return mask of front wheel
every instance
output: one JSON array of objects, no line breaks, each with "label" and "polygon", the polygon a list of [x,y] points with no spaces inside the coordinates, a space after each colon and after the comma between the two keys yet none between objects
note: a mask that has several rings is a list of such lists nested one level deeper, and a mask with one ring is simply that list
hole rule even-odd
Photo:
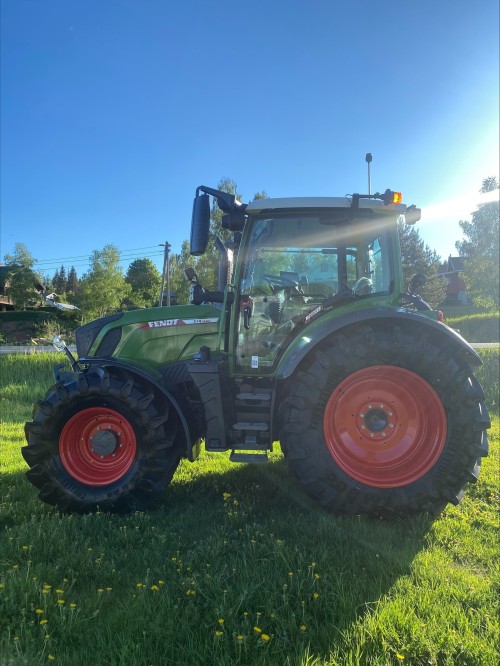
[{"label": "front wheel", "polygon": [[44,400],[36,404],[32,421],[25,426],[28,445],[21,451],[30,468],[26,475],[29,481],[39,489],[39,498],[65,511],[85,512],[97,509],[120,512],[142,509],[162,490],[172,478],[181,457],[177,416],[166,400],[156,394],[146,382],[133,377],[128,373],[115,370],[113,375],[103,368],[77,376],[76,380],[65,383],[60,382],[49,390]]},{"label": "front wheel", "polygon": [[296,376],[283,403],[280,421],[280,440],[288,465],[310,495],[326,508],[338,513],[400,516],[423,512],[438,513],[448,502],[459,503],[466,484],[477,480],[481,458],[487,454],[487,431],[489,421],[482,390],[462,355],[455,354],[436,337],[418,336],[406,327],[373,327],[351,328],[316,351],[312,359]]}]

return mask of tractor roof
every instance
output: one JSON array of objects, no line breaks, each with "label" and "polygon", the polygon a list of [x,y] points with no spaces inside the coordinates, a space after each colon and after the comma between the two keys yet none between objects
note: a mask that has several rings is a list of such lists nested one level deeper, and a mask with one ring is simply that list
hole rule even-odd
[{"label": "tractor roof", "polygon": [[[351,199],[346,197],[293,197],[289,198],[257,199],[247,205],[245,212],[250,214],[254,214],[270,210],[296,209],[341,208],[351,208]],[[392,204],[386,205],[381,201],[373,199],[359,199],[359,209],[371,209],[379,213],[396,214],[404,214],[407,207],[403,204]]]}]

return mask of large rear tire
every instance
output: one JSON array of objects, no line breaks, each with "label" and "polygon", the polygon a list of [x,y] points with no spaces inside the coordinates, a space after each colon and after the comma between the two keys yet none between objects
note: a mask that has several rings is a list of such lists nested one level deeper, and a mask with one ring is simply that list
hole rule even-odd
[{"label": "large rear tire", "polygon": [[141,509],[148,505],[170,481],[178,465],[181,455],[178,418],[166,399],[156,394],[150,385],[124,371],[113,370],[113,374],[102,368],[79,376],[73,381],[65,383],[59,382],[49,390],[44,400],[38,402],[34,409],[33,421],[26,423],[25,429],[28,445],[21,451],[31,469],[26,474],[29,481],[40,490],[38,498],[63,510],[82,513],[95,510],[122,512]]},{"label": "large rear tire", "polygon": [[280,412],[280,440],[287,464],[309,495],[327,509],[337,513],[383,516],[402,516],[425,512],[436,514],[449,502],[458,504],[468,483],[477,481],[482,456],[487,456],[488,444],[486,430],[490,425],[482,389],[472,373],[463,353],[455,351],[432,332],[415,334],[408,326],[374,326],[352,327],[333,337],[327,344],[316,350],[291,381]]}]

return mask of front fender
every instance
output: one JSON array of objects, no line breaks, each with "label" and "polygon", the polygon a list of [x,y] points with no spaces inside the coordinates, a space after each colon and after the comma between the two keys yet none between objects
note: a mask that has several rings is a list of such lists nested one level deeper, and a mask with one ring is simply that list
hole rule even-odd
[{"label": "front fender", "polygon": [[[110,358],[81,358],[78,363],[88,365],[88,370],[95,366],[102,368],[112,368],[114,367],[125,370],[131,375],[137,376],[151,384],[157,391],[167,399],[178,415],[185,439],[185,453],[187,458],[192,462],[197,458],[199,450],[199,445],[197,445],[197,438],[191,430],[182,408],[176,397],[160,383],[160,374],[155,371],[154,375],[128,363],[121,362]],[[65,376],[73,373],[64,373]]]},{"label": "front fender", "polygon": [[386,320],[392,323],[397,323],[401,321],[410,321],[416,327],[429,327],[448,340],[449,344],[465,353],[470,364],[475,366],[482,365],[481,358],[461,335],[441,322],[432,319],[422,314],[401,308],[376,307],[348,313],[339,317],[323,317],[301,331],[279,363],[276,375],[277,379],[285,379],[292,375],[306,355],[310,353],[314,347],[332,334],[354,324],[363,324],[375,320]]}]

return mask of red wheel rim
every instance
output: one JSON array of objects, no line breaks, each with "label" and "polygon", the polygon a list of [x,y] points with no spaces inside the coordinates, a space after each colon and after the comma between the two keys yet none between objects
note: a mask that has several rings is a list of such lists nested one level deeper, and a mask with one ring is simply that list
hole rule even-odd
[{"label": "red wheel rim", "polygon": [[135,460],[137,445],[135,433],[130,423],[119,413],[111,409],[100,407],[93,407],[78,412],[65,425],[60,436],[59,447],[60,458],[65,469],[75,479],[89,486],[104,486],[119,480],[130,468]]},{"label": "red wheel rim", "polygon": [[412,372],[395,366],[374,366],[355,372],[340,383],[329,398],[324,415],[323,429],[328,450],[337,465],[353,479],[366,485],[381,488],[391,488],[404,486],[421,478],[432,469],[444,449],[447,432],[446,414],[440,399],[434,390],[424,379]]}]

